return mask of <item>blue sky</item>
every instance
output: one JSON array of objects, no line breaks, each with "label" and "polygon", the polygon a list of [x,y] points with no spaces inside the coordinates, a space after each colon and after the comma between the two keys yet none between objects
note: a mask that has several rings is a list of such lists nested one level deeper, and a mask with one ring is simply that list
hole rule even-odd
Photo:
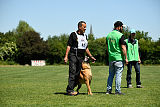
[{"label": "blue sky", "polygon": [[16,28],[20,20],[24,20],[25,21],[38,32],[39,32],[44,39],[47,39],[49,35],[53,36],[56,35],[58,36],[63,33],[68,34],[72,32],[77,30],[77,23],[81,20],[86,21],[87,25],[87,29],[86,33],[88,34],[90,30],[90,25],[92,25],[93,33],[96,38],[105,37],[113,29],[113,25],[115,21],[119,20],[131,28],[145,32],[149,32],[149,36],[154,40],[158,40],[160,37],[160,26],[159,28],[160,20],[160,0],[0,0],[0,32],[7,32]]}]

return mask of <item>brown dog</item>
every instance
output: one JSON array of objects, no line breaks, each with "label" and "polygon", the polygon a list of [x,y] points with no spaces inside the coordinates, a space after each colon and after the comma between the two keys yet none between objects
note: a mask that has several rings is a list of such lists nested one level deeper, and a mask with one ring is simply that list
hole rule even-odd
[{"label": "brown dog", "polygon": [[80,71],[80,75],[79,79],[78,83],[79,81],[77,91],[78,93],[80,88],[81,88],[82,84],[86,84],[86,85],[88,89],[88,95],[92,95],[91,88],[90,87],[92,78],[92,74],[90,64],[87,62],[82,62],[82,70]]}]

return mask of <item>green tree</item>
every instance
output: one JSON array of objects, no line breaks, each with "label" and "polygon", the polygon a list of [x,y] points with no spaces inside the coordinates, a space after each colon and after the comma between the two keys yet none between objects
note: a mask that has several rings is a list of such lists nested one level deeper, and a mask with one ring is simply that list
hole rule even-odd
[{"label": "green tree", "polygon": [[5,33],[0,33],[0,54],[1,60],[6,61],[15,61],[16,58],[17,46],[16,44],[17,36],[13,31],[9,31],[7,32],[4,34]]},{"label": "green tree", "polygon": [[0,59],[3,61],[13,61],[13,56],[15,56],[17,51],[17,47],[15,43],[13,42],[7,43],[7,42],[1,47],[0,48]]},{"label": "green tree", "polygon": [[0,47],[2,47],[6,41],[5,38],[4,40],[5,34],[1,32],[0,33]]},{"label": "green tree", "polygon": [[50,37],[49,36],[47,42],[49,47],[48,62],[48,63],[53,64],[58,63],[62,63],[65,53],[66,44],[67,40],[68,37],[64,35],[59,36],[61,37],[56,36]]},{"label": "green tree", "polygon": [[99,38],[92,41],[89,40],[88,43],[89,41],[88,45],[89,49],[90,50],[92,54],[97,60],[96,62],[98,62],[102,64],[107,64],[108,62],[107,56],[105,55],[107,55],[106,52],[106,39],[104,36],[103,38]]},{"label": "green tree", "polygon": [[148,32],[141,31],[137,30],[139,31],[136,31],[136,39],[138,39],[139,40],[143,38],[143,39],[151,41],[152,39],[152,38],[148,36]]},{"label": "green tree", "polygon": [[31,64],[31,60],[42,60],[46,59],[48,52],[48,46],[46,42],[42,40],[44,39],[40,38],[40,34],[36,32],[32,31],[28,31],[30,32],[26,32],[18,39],[17,44],[18,50],[19,48],[18,55],[18,59],[17,61],[21,64]]},{"label": "green tree", "polygon": [[88,40],[92,40],[91,41],[95,40],[95,38],[93,34],[88,34]]},{"label": "green tree", "polygon": [[65,34],[63,34],[58,37],[58,38],[61,43],[62,41],[63,46],[66,47],[69,37],[69,35]]},{"label": "green tree", "polygon": [[20,20],[18,25],[16,29],[16,33],[20,36],[22,36],[25,32],[34,31],[36,31],[30,26],[29,25],[27,22]]},{"label": "green tree", "polygon": [[160,51],[160,37],[155,43],[156,51]]},{"label": "green tree", "polygon": [[124,29],[123,32],[122,32],[126,39],[127,38],[130,36],[130,30],[129,29],[131,28],[128,27]]}]

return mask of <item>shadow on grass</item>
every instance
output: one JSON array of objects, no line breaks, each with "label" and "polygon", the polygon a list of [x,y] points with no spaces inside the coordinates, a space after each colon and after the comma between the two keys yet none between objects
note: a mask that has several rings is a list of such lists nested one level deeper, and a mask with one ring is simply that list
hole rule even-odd
[{"label": "shadow on grass", "polygon": [[[57,92],[52,94],[63,95],[68,95],[68,93],[62,92]],[[87,95],[87,93],[80,93],[77,95]]]},{"label": "shadow on grass", "polygon": [[56,94],[59,95],[57,94],[64,95],[69,95],[67,93],[61,92],[57,92],[52,94]]},{"label": "shadow on grass", "polygon": [[[93,92],[91,93],[100,94],[106,94],[106,92]],[[115,95],[115,93],[111,93],[110,95]]]},{"label": "shadow on grass", "polygon": [[123,88],[128,88],[126,87],[120,87]]},{"label": "shadow on grass", "polygon": [[[52,94],[61,95],[68,95],[68,93],[62,92],[56,92]],[[106,94],[106,92],[91,92],[94,94]],[[89,95],[86,93],[80,93],[77,95]],[[111,93],[110,95],[115,95],[115,93]],[[69,94],[69,96],[70,96],[70,95]]]},{"label": "shadow on grass", "polygon": [[[123,86],[120,88],[127,88],[127,86]],[[115,88],[115,86],[112,87]]]}]

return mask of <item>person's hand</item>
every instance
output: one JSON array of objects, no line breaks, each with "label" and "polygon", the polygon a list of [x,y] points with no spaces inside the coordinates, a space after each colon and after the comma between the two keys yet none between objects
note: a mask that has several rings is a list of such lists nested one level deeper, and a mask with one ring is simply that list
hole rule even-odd
[{"label": "person's hand", "polygon": [[92,63],[95,63],[96,59],[92,56],[90,58],[92,59]]},{"label": "person's hand", "polygon": [[126,66],[128,63],[128,59],[126,57],[125,62]]},{"label": "person's hand", "polygon": [[140,58],[138,61],[139,65],[141,62]]},{"label": "person's hand", "polygon": [[64,62],[67,63],[68,62],[68,58],[67,55],[64,59]]}]

